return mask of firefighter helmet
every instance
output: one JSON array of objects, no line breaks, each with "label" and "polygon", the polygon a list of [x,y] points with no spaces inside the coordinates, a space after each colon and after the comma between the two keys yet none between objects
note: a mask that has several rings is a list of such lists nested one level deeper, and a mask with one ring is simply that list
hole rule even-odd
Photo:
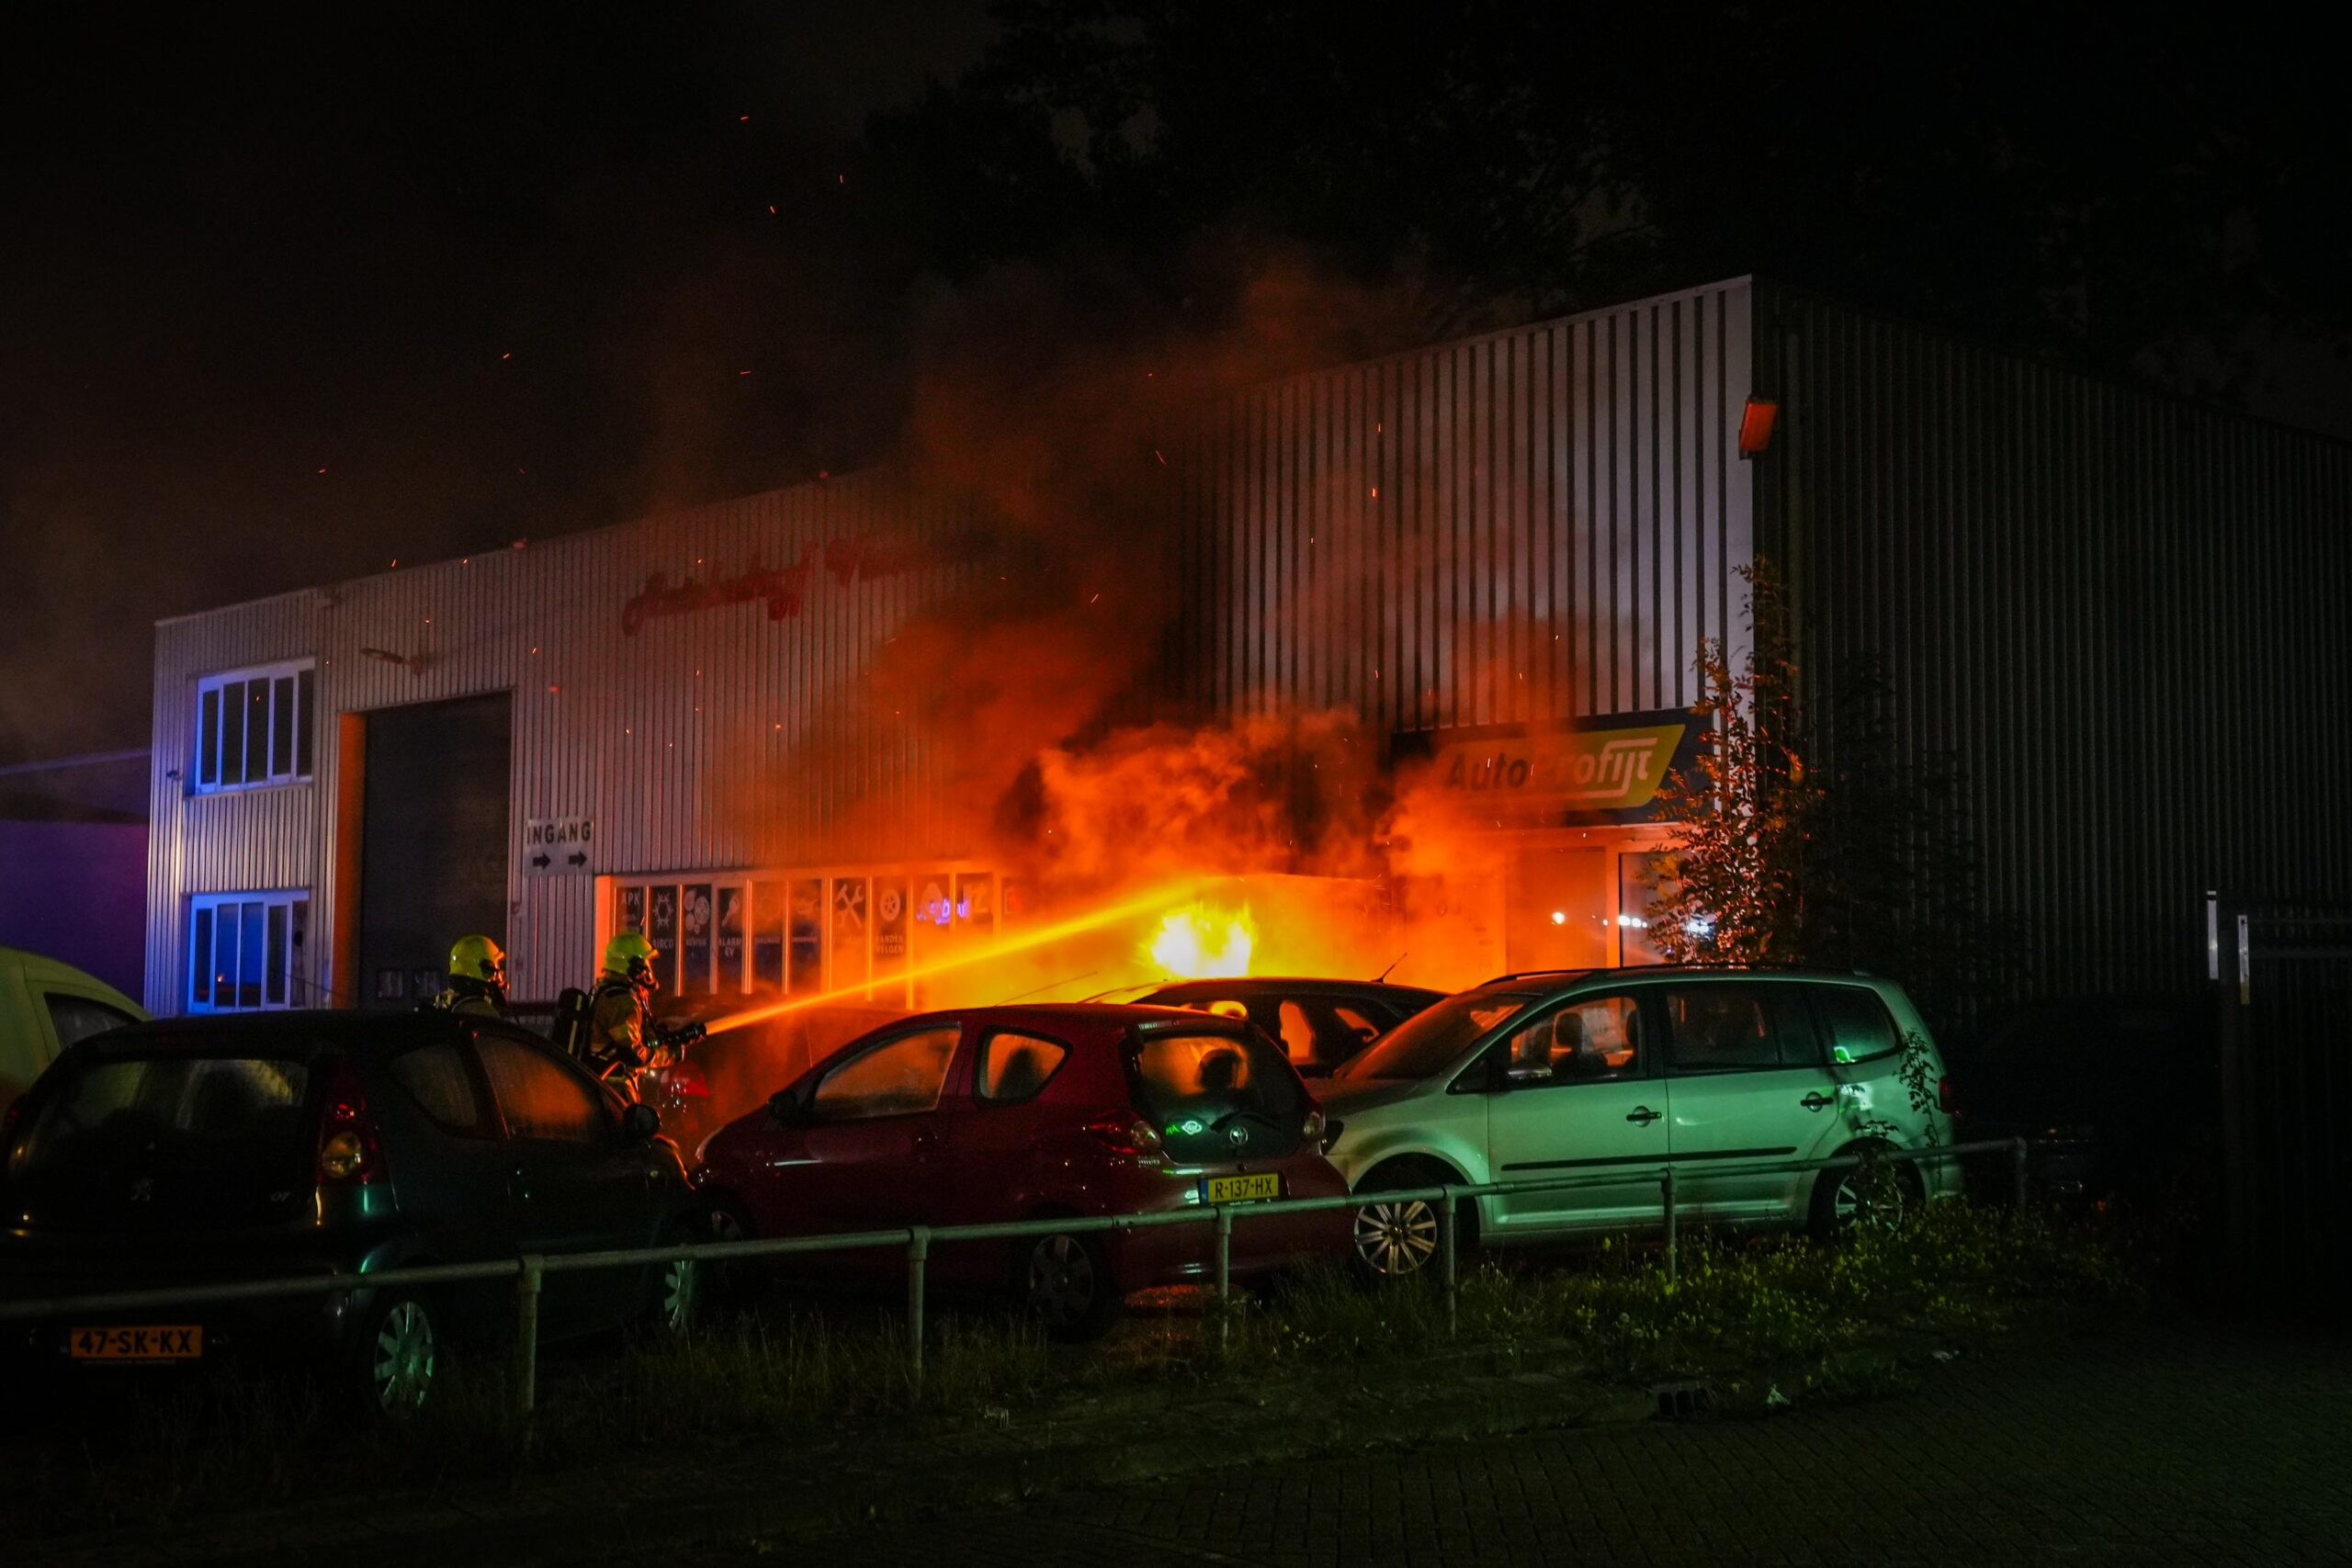
[{"label": "firefighter helmet", "polygon": [[626,976],[639,985],[650,987],[656,983],[651,965],[660,954],[652,945],[639,931],[622,931],[609,940],[604,951],[603,968],[606,973]]},{"label": "firefighter helmet", "polygon": [[471,934],[459,938],[450,950],[447,973],[450,976],[503,985],[504,978],[504,954],[497,942],[487,935]]}]

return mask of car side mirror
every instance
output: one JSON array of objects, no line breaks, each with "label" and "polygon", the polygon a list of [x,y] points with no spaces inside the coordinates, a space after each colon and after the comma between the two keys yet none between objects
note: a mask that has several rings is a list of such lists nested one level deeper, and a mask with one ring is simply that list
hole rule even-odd
[{"label": "car side mirror", "polygon": [[622,1116],[622,1129],[626,1137],[633,1143],[650,1143],[661,1131],[660,1116],[653,1107],[640,1102],[631,1102]]},{"label": "car side mirror", "polygon": [[777,1122],[788,1124],[807,1121],[808,1117],[806,1109],[792,1089],[778,1090],[768,1099],[767,1107],[770,1115]]}]

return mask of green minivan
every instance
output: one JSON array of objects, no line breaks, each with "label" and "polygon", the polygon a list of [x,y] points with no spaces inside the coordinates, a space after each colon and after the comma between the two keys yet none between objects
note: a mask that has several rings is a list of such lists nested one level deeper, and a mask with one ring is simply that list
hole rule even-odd
[{"label": "green minivan", "polygon": [[81,1039],[129,1023],[147,1021],[149,1015],[128,997],[90,975],[62,962],[20,949],[0,946],[0,1113],[28,1089],[62,1051]]},{"label": "green minivan", "polygon": [[[1463,1241],[1496,1245],[1661,1227],[1662,1177],[1672,1168],[1680,1221],[1722,1225],[1835,1228],[1869,1202],[1869,1183],[1850,1170],[1804,1171],[1792,1167],[1853,1153],[1950,1146],[1952,1134],[1944,1069],[1926,1027],[1899,984],[1861,974],[1672,967],[1508,975],[1452,997],[1406,1021],[1317,1086],[1327,1119],[1326,1154],[1357,1192],[1571,1177],[1576,1184],[1464,1200]],[[1439,1236],[1434,1205],[1408,1201],[1361,1209],[1354,1243],[1358,1266],[1382,1277],[1413,1274],[1435,1256]],[[1956,1159],[1938,1158],[1895,1165],[1897,1190],[1912,1199],[1947,1198],[1961,1190]]]}]

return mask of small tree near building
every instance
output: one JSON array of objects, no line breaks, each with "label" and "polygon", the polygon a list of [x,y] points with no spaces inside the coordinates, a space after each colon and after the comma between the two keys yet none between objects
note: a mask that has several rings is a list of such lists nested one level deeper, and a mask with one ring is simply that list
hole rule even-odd
[{"label": "small tree near building", "polygon": [[1762,558],[1740,572],[1748,588],[1749,649],[1736,666],[1720,639],[1702,639],[1695,664],[1703,693],[1694,710],[1710,731],[1694,765],[1661,786],[1661,818],[1676,830],[1653,879],[1652,944],[1672,963],[1860,968],[1901,980],[1933,1025],[1963,1024],[1990,1001],[2020,987],[2017,938],[1999,939],[1983,911],[1968,790],[1950,758],[1909,755],[1892,723],[1889,684],[1872,659],[1845,659],[1825,703],[1826,723],[1809,712],[1784,586],[1773,565]]},{"label": "small tree near building", "polygon": [[1751,648],[1736,671],[1724,640],[1702,637],[1696,660],[1702,694],[1693,711],[1709,731],[1690,769],[1669,777],[1660,790],[1661,817],[1677,829],[1677,837],[1657,862],[1651,942],[1670,963],[1783,965],[1805,961],[1807,843],[1823,806],[1820,788],[1807,764],[1795,653],[1782,585],[1767,562],[1738,569],[1748,588]]}]

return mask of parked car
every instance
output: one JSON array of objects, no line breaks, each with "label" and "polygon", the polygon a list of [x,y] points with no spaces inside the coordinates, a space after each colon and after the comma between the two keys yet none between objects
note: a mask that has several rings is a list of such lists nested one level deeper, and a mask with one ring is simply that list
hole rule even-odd
[{"label": "parked car", "polygon": [[[1327,1154],[1357,1191],[1591,1172],[1590,1185],[1464,1201],[1462,1240],[1502,1244],[1655,1227],[1661,1223],[1661,1177],[1670,1164],[1686,1219],[1731,1225],[1805,1225],[1827,1232],[1872,1203],[1872,1184],[1849,1172],[1805,1173],[1773,1168],[1874,1148],[1914,1149],[1951,1139],[1940,1062],[1913,1006],[1898,984],[1859,975],[1650,967],[1506,976],[1431,1006],[1346,1065],[1323,1088]],[[1434,1206],[1417,1201],[1366,1206],[1355,1223],[1358,1266],[1379,1276],[1411,1274],[1430,1261],[1440,1240]],[[1895,1166],[1910,1197],[1949,1197],[1961,1186],[1954,1160]],[[1917,1109],[1904,1071],[1908,1040],[1917,1041],[1909,1070],[1931,1103]]]},{"label": "parked car", "polygon": [[63,1050],[77,1041],[149,1017],[138,1004],[96,977],[59,961],[17,948],[0,946],[0,1113],[27,1089]]},{"label": "parked car", "polygon": [[[11,1111],[0,1134],[0,1289],[17,1300],[183,1286],[648,1245],[694,1233],[702,1210],[677,1154],[646,1109],[625,1110],[581,1068],[534,1035],[495,1021],[435,1011],[387,1015],[322,1011],[239,1015],[142,1024],[87,1041],[65,1056]],[[65,1314],[6,1329],[16,1349],[65,1362],[187,1362],[234,1355],[289,1356],[320,1369],[378,1412],[401,1413],[423,1402],[450,1337],[513,1323],[514,1285],[498,1281],[478,1286],[386,1288],[243,1303]],[[541,1335],[553,1339],[642,1320],[680,1328],[695,1307],[697,1276],[684,1262],[657,1269],[549,1273],[541,1298]]]},{"label": "parked car", "polygon": [[[880,1027],[829,1055],[756,1112],[727,1125],[706,1144],[695,1179],[711,1201],[719,1233],[769,1236],[1174,1211],[1256,1199],[1339,1196],[1346,1187],[1318,1150],[1324,1122],[1303,1081],[1279,1051],[1246,1021],[1179,1010],[1079,1003],[1003,1006],[918,1015]],[[929,1269],[941,1285],[1009,1289],[1057,1336],[1082,1339],[1106,1328],[1129,1292],[1204,1277],[1212,1268],[1206,1224],[933,1246]],[[1332,1211],[1251,1219],[1233,1228],[1229,1268],[1237,1279],[1272,1270],[1306,1256],[1343,1257],[1349,1235],[1345,1214]],[[902,1266],[896,1248],[882,1256],[817,1255],[827,1272]]]},{"label": "parked car", "polygon": [[1237,978],[1189,980],[1140,987],[1119,999],[1143,1004],[1188,1008],[1247,1018],[1283,1048],[1302,1077],[1326,1076],[1389,1030],[1443,998],[1444,992],[1368,980],[1250,976]]},{"label": "parked car", "polygon": [[1980,1042],[1951,1053],[1961,1135],[1970,1139],[2028,1138],[2031,1187],[2038,1193],[2100,1200],[2195,1201],[2211,1196],[2197,1185],[2215,1170],[2222,1082],[2211,1000],[2193,995],[2054,998],[2021,1007],[1990,1029]]}]

